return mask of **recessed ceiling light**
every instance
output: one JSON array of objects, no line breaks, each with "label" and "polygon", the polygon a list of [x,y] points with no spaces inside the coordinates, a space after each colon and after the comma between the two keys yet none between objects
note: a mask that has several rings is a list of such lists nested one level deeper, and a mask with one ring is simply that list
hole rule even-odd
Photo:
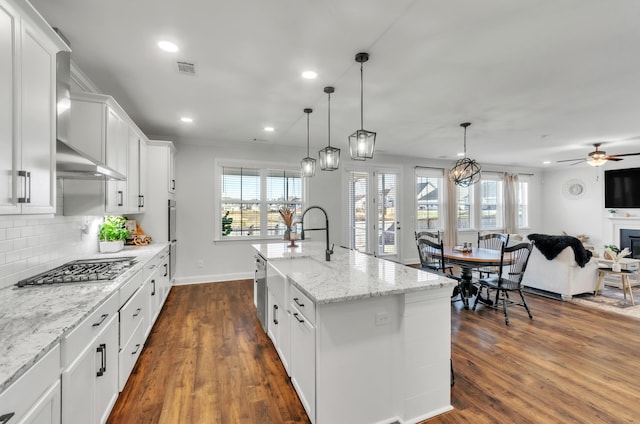
[{"label": "recessed ceiling light", "polygon": [[193,121],[193,119],[189,117],[182,117],[180,118],[182,122],[188,123],[192,123]]},{"label": "recessed ceiling light", "polygon": [[262,129],[266,132],[273,132],[275,129],[272,127],[267,126]]},{"label": "recessed ceiling light", "polygon": [[545,164],[546,165],[551,163],[552,162],[547,160],[542,162],[544,163],[542,164]]},{"label": "recessed ceiling light", "polygon": [[318,75],[317,72],[309,70],[302,72],[302,77],[306,79],[313,79],[317,78]]},{"label": "recessed ceiling light", "polygon": [[171,42],[164,40],[158,42],[158,47],[168,52],[177,52],[179,47],[175,44]]}]

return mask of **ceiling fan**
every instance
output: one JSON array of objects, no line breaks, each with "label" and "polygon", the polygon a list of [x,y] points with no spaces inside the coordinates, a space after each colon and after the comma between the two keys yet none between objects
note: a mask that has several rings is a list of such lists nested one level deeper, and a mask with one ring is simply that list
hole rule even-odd
[{"label": "ceiling fan", "polygon": [[608,161],[620,161],[625,156],[633,156],[640,155],[640,152],[636,153],[618,154],[611,155],[607,155],[605,151],[598,150],[602,143],[594,143],[595,150],[589,153],[586,158],[577,159],[563,160],[557,161],[558,163],[567,162],[575,162],[570,165],[575,165],[579,163],[585,162],[592,166],[596,167],[604,165]]}]

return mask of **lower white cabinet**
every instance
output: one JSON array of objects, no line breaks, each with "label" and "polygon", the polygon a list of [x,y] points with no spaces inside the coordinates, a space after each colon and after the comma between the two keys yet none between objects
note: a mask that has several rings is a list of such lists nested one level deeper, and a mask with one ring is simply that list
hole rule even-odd
[{"label": "lower white cabinet", "polygon": [[30,369],[4,391],[0,395],[0,423],[11,424],[15,423],[26,424],[57,424],[61,423],[60,409],[61,405],[60,374],[60,346],[58,344],[42,358]]},{"label": "lower white cabinet", "polygon": [[315,424],[316,386],[316,330],[310,319],[302,313],[296,305],[292,302],[291,307],[292,318],[291,319],[291,356],[290,373],[292,383],[297,392],[311,422]]},{"label": "lower white cabinet", "polygon": [[69,334],[62,340],[62,421],[66,424],[72,424],[105,423],[118,395],[118,353],[119,349],[118,336],[118,293],[115,293]]},{"label": "lower white cabinet", "polygon": [[119,356],[119,391],[122,391],[141,351],[144,344],[146,334],[145,332],[148,321],[147,317],[149,313],[149,305],[147,297],[146,285],[143,284],[128,300],[119,312],[119,317],[120,321],[119,330],[120,349]]},{"label": "lower white cabinet", "polygon": [[289,306],[286,302],[289,284],[285,277],[272,267],[270,267],[267,276],[267,332],[272,341],[284,367],[288,375],[290,375],[290,358],[291,344],[290,340],[291,322]]}]

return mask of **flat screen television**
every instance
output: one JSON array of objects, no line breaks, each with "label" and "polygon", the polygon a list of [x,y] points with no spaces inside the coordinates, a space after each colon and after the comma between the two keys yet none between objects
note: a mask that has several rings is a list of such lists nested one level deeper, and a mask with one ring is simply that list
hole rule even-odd
[{"label": "flat screen television", "polygon": [[604,174],[605,186],[605,208],[640,208],[640,168],[629,168],[627,169],[605,170]]}]

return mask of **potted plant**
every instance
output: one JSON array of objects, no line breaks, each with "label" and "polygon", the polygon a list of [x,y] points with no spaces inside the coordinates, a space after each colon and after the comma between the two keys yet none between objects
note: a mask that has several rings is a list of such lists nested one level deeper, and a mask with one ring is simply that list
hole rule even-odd
[{"label": "potted plant", "polygon": [[130,233],[125,226],[126,220],[123,216],[110,215],[105,217],[99,229],[100,253],[111,253],[121,251],[124,247],[124,243]]}]

